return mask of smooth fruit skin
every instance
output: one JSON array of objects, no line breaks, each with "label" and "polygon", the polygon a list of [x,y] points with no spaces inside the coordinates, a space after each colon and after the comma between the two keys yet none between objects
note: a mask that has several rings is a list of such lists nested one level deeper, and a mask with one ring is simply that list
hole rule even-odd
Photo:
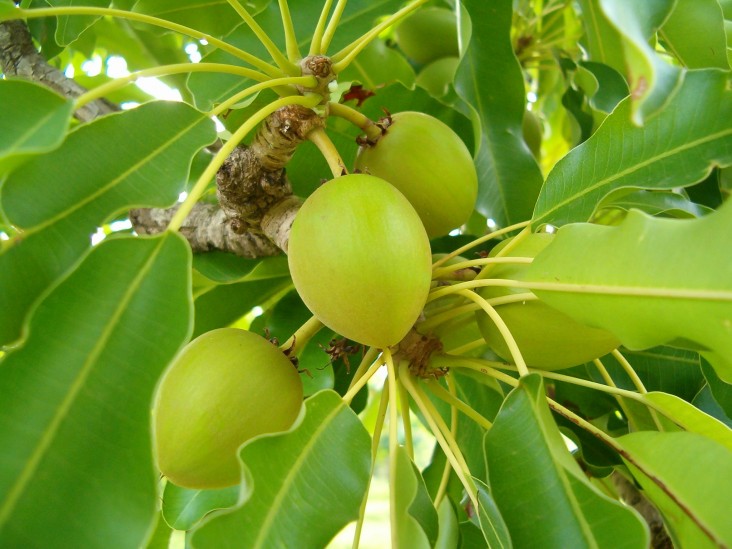
[{"label": "smooth fruit skin", "polygon": [[457,57],[459,53],[457,31],[457,21],[455,13],[451,9],[436,7],[430,7],[419,10],[399,24],[395,30],[395,40],[406,56],[418,64],[426,64],[439,58],[448,56]]},{"label": "smooth fruit skin", "polygon": [[153,411],[155,451],[160,471],[174,483],[187,488],[200,489],[220,488],[240,483],[240,467],[237,457],[237,447],[259,434],[284,431],[290,428],[299,414],[303,397],[302,382],[296,369],[287,357],[274,345],[259,335],[240,329],[224,328],[207,332],[189,343],[170,365],[158,386]]},{"label": "smooth fruit skin", "polygon": [[394,187],[381,179],[366,174],[353,174],[336,178],[324,184],[309,196],[298,213],[291,229],[288,250],[288,262],[295,287],[306,305],[325,325],[345,337],[366,345],[384,348],[395,344],[403,338],[419,317],[426,300],[431,278],[431,257],[429,241],[419,218],[407,199]]},{"label": "smooth fruit skin", "polygon": [[356,169],[384,179],[399,189],[410,201],[420,217],[430,238],[442,236],[465,223],[474,210],[478,191],[478,180],[472,156],[460,137],[448,126],[436,118],[419,112],[407,111],[391,115],[391,123],[375,145],[363,145],[359,149],[355,163]]},{"label": "smooth fruit skin", "polygon": [[[608,332],[582,324],[540,301],[528,301],[496,306],[497,311],[513,335],[525,361],[529,367],[546,370],[557,370],[585,363],[608,353],[621,345],[617,338]],[[484,311],[477,311],[478,326],[486,341],[496,354],[505,360],[513,362],[507,346],[496,325]],[[534,257],[550,243],[554,235],[547,233],[535,233],[522,240],[508,255],[516,257]],[[492,266],[488,277],[520,280],[527,265],[513,264],[504,264]],[[485,287],[478,292],[485,299],[525,292],[522,288]],[[503,246],[498,245],[489,255],[494,256]]]}]

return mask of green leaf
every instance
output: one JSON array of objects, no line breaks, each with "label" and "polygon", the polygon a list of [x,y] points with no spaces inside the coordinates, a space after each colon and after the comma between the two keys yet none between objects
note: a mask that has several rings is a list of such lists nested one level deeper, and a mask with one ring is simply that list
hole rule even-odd
[{"label": "green leaf", "polygon": [[684,67],[694,69],[710,67],[714,67],[726,70],[730,68],[726,53],[727,48],[723,13],[718,0],[676,0],[676,4],[670,16],[660,30],[659,36],[666,50],[672,53]]},{"label": "green leaf", "polygon": [[683,72],[678,68],[664,61],[649,43],[649,39],[663,23],[669,15],[675,4],[675,0],[646,0],[642,3],[631,0],[600,0],[600,5],[605,14],[622,36],[621,44],[624,52],[626,68],[625,74],[631,91],[631,116],[636,125],[641,126],[667,103],[683,80]]},{"label": "green leaf", "polygon": [[370,437],[358,418],[335,392],[323,391],[305,401],[305,414],[292,430],[283,434],[255,438],[240,449],[240,456],[244,466],[244,485],[240,506],[234,510],[218,512],[192,535],[192,544],[196,549],[240,547],[322,547],[349,522],[356,519],[368,482],[370,467]]},{"label": "green leaf", "polygon": [[421,475],[409,457],[404,447],[400,446],[397,450],[396,459],[397,463],[396,478],[389,480],[394,484],[396,493],[395,508],[392,512],[396,514],[396,521],[391,526],[397,530],[398,547],[409,548],[432,548],[436,541],[438,532],[437,513],[428,494]]},{"label": "green leaf", "polygon": [[[133,11],[157,17],[187,26],[216,37],[221,37],[231,32],[234,28],[242,23],[240,16],[236,13],[229,3],[218,0],[138,0],[134,6]],[[257,12],[250,7],[251,2],[246,2],[244,6],[251,15]]]},{"label": "green leaf", "polygon": [[466,0],[461,3],[469,13],[472,31],[456,74],[455,85],[458,94],[469,106],[476,139],[475,161],[479,179],[479,193],[476,210],[501,226],[529,219],[543,180],[539,167],[522,137],[522,125],[525,108],[524,81],[520,66],[514,54],[510,34],[513,12],[511,0],[488,2],[481,0]]},{"label": "green leaf", "polygon": [[[56,29],[56,42],[60,45],[67,46],[77,40],[84,31],[95,23],[100,16],[80,15],[72,16],[59,16]],[[108,0],[46,0],[51,7],[80,6],[105,8],[110,6],[111,2]]]},{"label": "green leaf", "polygon": [[458,546],[459,536],[459,527],[455,513],[449,498],[445,497],[442,500],[437,510],[439,523],[438,536],[433,549],[453,549]]},{"label": "green leaf", "polygon": [[603,64],[613,69],[619,74],[625,76],[626,72],[625,59],[623,52],[621,35],[605,14],[600,5],[600,0],[579,0],[583,17],[581,19],[585,29],[585,35],[586,47],[591,61],[599,64]]},{"label": "green leaf", "polygon": [[606,207],[628,210],[634,208],[654,216],[663,215],[680,218],[700,217],[711,212],[711,208],[695,203],[675,191],[653,191],[639,190],[622,196],[617,200],[606,203]]},{"label": "green leaf", "polygon": [[17,8],[12,0],[0,0],[0,20],[6,20],[11,19],[13,15],[16,15],[17,11]]},{"label": "green leaf", "polygon": [[646,547],[648,543],[648,532],[641,520],[627,507],[599,492],[591,485],[569,452],[552,417],[545,399],[543,384],[540,375],[522,377],[519,386],[509,394],[485,440],[486,461],[492,495],[505,521],[515,547],[597,547],[601,548]]},{"label": "green leaf", "polygon": [[732,163],[732,90],[727,89],[727,76],[723,73],[715,70],[689,71],[680,88],[668,105],[641,128],[635,127],[630,121],[630,99],[624,100],[604,122],[593,136],[561,159],[549,174],[536,204],[533,217],[533,224],[551,223],[558,226],[575,221],[587,221],[605,196],[614,191],[636,189],[670,189],[690,185],[704,179],[714,166],[724,166]]},{"label": "green leaf", "polygon": [[184,488],[168,482],[164,488],[162,513],[166,522],[175,530],[191,530],[204,516],[213,511],[233,507],[237,502],[240,489],[238,485],[221,489],[203,490]]},{"label": "green leaf", "polygon": [[640,432],[626,435],[617,439],[629,456],[626,463],[648,497],[661,511],[675,543],[679,547],[699,548],[728,546],[732,541],[732,523],[729,519],[729,510],[732,506],[732,452],[716,442],[695,433],[680,432],[672,433],[650,432]]},{"label": "green leaf", "polygon": [[726,447],[732,453],[732,430],[716,419],[706,414],[691,404],[675,396],[660,392],[651,392],[643,395],[642,399],[650,402],[653,407],[686,431],[702,435]]},{"label": "green leaf", "polygon": [[25,315],[36,299],[90,247],[90,235],[112,215],[135,206],[167,207],[173,204],[185,185],[191,160],[196,152],[215,138],[214,123],[203,114],[182,103],[153,102],[132,110],[101,118],[70,133],[62,146],[47,154],[29,160],[10,174],[0,191],[2,208],[10,222],[22,231],[0,257],[0,287],[13,289],[0,294],[0,342],[6,343],[20,338]]},{"label": "green leaf", "polygon": [[732,385],[721,380],[710,364],[706,361],[702,360],[702,370],[714,399],[719,405],[728,417],[732,418]]},{"label": "green leaf", "polygon": [[628,348],[638,350],[668,343],[698,350],[713,364],[721,379],[732,380],[732,262],[724,236],[732,231],[732,203],[727,203],[719,210],[703,218],[688,220],[654,218],[634,210],[616,227],[587,224],[573,224],[561,228],[554,239],[527,269],[527,281],[549,283],[534,292],[548,304],[582,322],[609,330]]},{"label": "green leaf", "polygon": [[161,372],[186,340],[190,331],[190,248],[178,234],[165,233],[155,238],[115,238],[101,244],[41,302],[31,319],[28,339],[23,346],[7,355],[0,366],[0,446],[4,449],[0,456],[0,544],[4,547],[135,548],[144,542],[154,523],[157,506],[157,475],[153,467],[150,434],[150,409],[154,387]]},{"label": "green leaf", "polygon": [[478,479],[474,479],[478,490],[478,498],[479,504],[478,515],[479,523],[487,544],[491,548],[497,548],[512,549],[512,544],[511,537],[505,522],[490,492],[490,488],[484,483]]},{"label": "green leaf", "polygon": [[73,109],[73,103],[45,87],[23,80],[0,80],[0,103],[3,107],[3,115],[0,119],[0,178],[29,157],[49,151],[59,146],[64,139]]},{"label": "green leaf", "polygon": [[287,266],[287,259],[285,255],[272,257],[255,259],[244,258],[231,253],[219,251],[212,251],[194,255],[193,265],[197,272],[213,282],[224,284],[235,282],[265,280],[275,278],[289,277],[289,270]]}]

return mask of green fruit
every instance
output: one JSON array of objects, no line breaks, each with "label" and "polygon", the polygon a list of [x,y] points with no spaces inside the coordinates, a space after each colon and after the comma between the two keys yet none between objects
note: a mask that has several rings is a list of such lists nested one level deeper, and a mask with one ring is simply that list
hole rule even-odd
[{"label": "green fruit", "polygon": [[160,471],[175,484],[192,489],[220,488],[240,483],[240,468],[236,451],[240,445],[258,435],[288,430],[299,414],[303,397],[303,389],[299,374],[289,359],[274,345],[259,335],[240,329],[224,328],[207,332],[189,343],[167,369],[158,387],[153,410],[155,451]]},{"label": "green fruit", "polygon": [[288,250],[288,262],[295,287],[306,305],[325,325],[345,337],[363,344],[383,348],[397,343],[403,338],[418,318],[425,303],[431,280],[431,257],[429,241],[418,215],[405,197],[393,186],[379,178],[363,174],[353,174],[336,178],[319,187],[305,202],[298,213],[291,229]]},{"label": "green fruit", "polygon": [[[553,370],[571,367],[601,357],[621,345],[616,337],[608,332],[582,324],[542,302],[533,300],[496,306],[497,311],[511,332],[527,365],[538,369]],[[513,362],[507,346],[496,325],[484,311],[479,311],[477,315],[478,325],[483,336],[496,354],[505,360]],[[534,257],[550,243],[554,235],[546,233],[530,234],[518,244],[508,255],[515,257]],[[522,280],[527,265],[517,264],[499,264],[491,267],[490,278]],[[523,288],[485,287],[478,292],[485,299],[526,292]],[[490,255],[494,256],[504,246],[500,245],[493,249]]]},{"label": "green fruit", "polygon": [[395,30],[395,39],[397,44],[407,57],[419,64],[426,64],[438,58],[450,56],[455,57],[459,55],[457,28],[457,19],[455,14],[451,9],[436,7],[431,7],[419,10],[399,24]]},{"label": "green fruit", "polygon": [[386,119],[386,133],[373,145],[360,146],[355,163],[356,169],[384,179],[400,190],[410,201],[422,220],[430,238],[444,235],[467,221],[474,210],[478,189],[477,175],[471,154],[459,136],[448,126],[436,118],[422,113],[408,111],[395,114]]},{"label": "green fruit", "polygon": [[459,57],[443,57],[432,62],[425,66],[417,75],[416,80],[417,85],[426,89],[433,97],[442,97],[448,93],[450,84],[454,81],[454,77],[459,63]]},{"label": "green fruit", "polygon": [[543,135],[543,128],[540,119],[532,111],[526,110],[523,117],[522,130],[524,140],[535,158],[540,159],[541,155],[541,146]]}]

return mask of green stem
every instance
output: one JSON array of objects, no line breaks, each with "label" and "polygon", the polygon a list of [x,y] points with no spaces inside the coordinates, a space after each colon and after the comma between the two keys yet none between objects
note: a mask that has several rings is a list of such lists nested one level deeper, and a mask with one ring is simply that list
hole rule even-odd
[{"label": "green stem", "polygon": [[341,103],[328,103],[328,111],[329,115],[336,116],[346,120],[362,130],[370,141],[377,141],[382,135],[382,128],[366,116],[359,111]]},{"label": "green stem", "polygon": [[87,104],[92,101],[105,96],[135,81],[140,78],[153,77],[184,73],[211,72],[232,74],[259,81],[266,81],[270,79],[268,75],[254,70],[234,65],[214,63],[182,63],[155,67],[134,72],[101,85],[79,96],[75,101],[75,110]]},{"label": "green stem", "polygon": [[170,222],[168,230],[175,231],[179,230],[186,218],[205,190],[209,183],[215,176],[218,170],[226,159],[247,134],[272,113],[285,106],[296,104],[311,108],[317,105],[319,98],[315,96],[290,96],[275,100],[255,113],[240,126],[228,141],[219,150],[198,179],[187,197],[176,212]]},{"label": "green stem", "polygon": [[[480,304],[475,303],[467,305],[464,305],[428,318],[419,325],[420,331],[428,331],[436,329],[438,326],[464,313],[477,310],[481,308]],[[526,293],[519,293],[496,297],[486,300],[492,307],[513,303],[530,301],[539,299],[533,294],[528,292]]]},{"label": "green stem", "polygon": [[468,290],[459,293],[467,297],[477,303],[488,315],[495,324],[505,341],[512,358],[518,370],[520,376],[524,376],[529,375],[529,371],[514,337],[511,333],[509,328],[495,309],[488,301],[477,294]]},{"label": "green stem", "polygon": [[398,384],[399,395],[399,402],[404,432],[405,442],[405,448],[411,460],[414,461],[414,452],[413,437],[411,423],[408,393],[402,384]]},{"label": "green stem", "polygon": [[435,280],[449,275],[456,271],[464,269],[469,269],[473,267],[497,264],[529,264],[533,262],[533,258],[525,257],[490,257],[466,261],[463,261],[433,270],[432,279]]},{"label": "green stem", "polygon": [[477,496],[477,488],[474,483],[468,467],[457,443],[451,432],[440,415],[418,385],[414,383],[405,364],[403,370],[402,381],[422,413],[429,426],[451,465],[460,479],[475,509],[479,508]]},{"label": "green stem", "polygon": [[[618,362],[626,373],[630,378],[634,386],[639,393],[643,395],[647,394],[647,390],[637,373],[629,362],[619,350],[615,349],[611,354]],[[655,424],[659,431],[666,431],[658,416],[657,411],[651,408],[650,413]]]},{"label": "green stem", "polygon": [[446,350],[446,354],[457,355],[462,355],[472,351],[486,346],[487,345],[484,339],[480,338],[455,348]]},{"label": "green stem", "polygon": [[406,17],[429,0],[414,0],[406,6],[393,14],[337,53],[332,56],[334,73],[339,73],[349,66],[356,56],[384,30]]},{"label": "green stem", "polygon": [[483,428],[488,429],[492,428],[492,423],[470,406],[446,390],[436,381],[431,380],[426,382],[427,386],[434,395],[452,407],[463,413],[474,421]]},{"label": "green stem", "polygon": [[367,352],[363,355],[362,359],[353,376],[348,389],[350,390],[361,378],[365,374],[376,359],[378,355],[378,348],[370,347]]},{"label": "green stem", "polygon": [[332,0],[325,0],[320,15],[313,33],[309,50],[309,56],[325,54],[321,46],[322,37],[326,26],[328,17],[332,4]]},{"label": "green stem", "polygon": [[338,0],[334,11],[321,40],[319,45],[321,53],[325,54],[330,46],[331,41],[339,24],[342,14],[347,4],[347,0]]},{"label": "green stem", "polygon": [[383,360],[380,358],[373,362],[367,371],[351,386],[342,398],[349,405],[353,399],[358,393],[368,382],[383,364]]},{"label": "green stem", "polygon": [[122,19],[126,19],[165,28],[199,40],[205,40],[210,44],[246,62],[272,77],[283,76],[282,71],[249,53],[212,36],[189,27],[152,16],[118,9],[76,6],[41,8],[33,9],[18,9],[17,12],[0,20],[5,20],[23,18],[35,18],[74,15],[108,16]]},{"label": "green stem", "polygon": [[317,128],[308,133],[307,139],[314,143],[325,159],[332,173],[334,178],[346,175],[348,171],[340,155],[332,141],[323,128]]},{"label": "green stem", "polygon": [[[617,388],[617,386],[609,373],[600,359],[594,359],[593,362],[607,386]],[[622,410],[628,421],[631,426],[636,422],[634,416],[623,399],[620,395],[615,394],[614,396],[618,404]],[[637,431],[637,424],[636,429]]]},{"label": "green stem", "polygon": [[[525,227],[512,239],[496,254],[495,258],[501,258],[507,256],[514,249],[515,249],[522,240],[531,233],[531,227]],[[487,277],[489,272],[492,270],[495,264],[487,264],[476,277],[476,279],[482,279]]]},{"label": "green stem", "polygon": [[281,350],[285,351],[289,349],[289,354],[294,355],[300,352],[305,345],[309,342],[311,338],[317,334],[324,326],[320,320],[316,316],[312,316],[301,326],[300,326],[286,342],[280,346]]},{"label": "green stem", "polygon": [[483,243],[506,234],[526,227],[530,225],[531,220],[522,222],[494,231],[474,240],[446,255],[433,263],[433,269],[439,267],[454,257],[458,256],[467,251]]},{"label": "green stem", "polygon": [[287,0],[279,0],[279,5],[285,37],[287,56],[290,62],[297,64],[302,57],[300,52],[294,27]]},{"label": "green stem", "polygon": [[317,81],[316,77],[312,76],[288,77],[277,78],[273,79],[253,85],[237,93],[226,100],[213,109],[210,113],[213,116],[217,116],[225,112],[248,96],[265,89],[273,89],[280,95],[284,97],[295,95],[298,93],[293,89],[288,91],[287,86],[297,86],[299,85],[307,87],[313,85]]},{"label": "green stem", "polygon": [[[435,508],[439,508],[440,503],[447,493],[452,468],[449,460],[446,459],[442,474],[434,500]],[[451,407],[450,412],[450,431],[454,439],[457,439],[458,419],[458,412],[455,407]],[[448,387],[451,393],[456,396],[456,389],[454,381],[449,375],[447,378]]]},{"label": "green stem", "polygon": [[371,465],[369,478],[365,493],[360,507],[353,540],[352,549],[358,549],[363,527],[370,488],[375,471],[376,461],[387,410],[387,406],[389,401],[389,390],[387,384],[382,390],[372,438],[371,455]]},{"label": "green stem", "polygon": [[298,66],[294,63],[288,60],[260,26],[244,7],[239,2],[239,0],[226,0],[228,2],[263,45],[277,65],[284,73],[291,75],[297,75],[301,74]]},{"label": "green stem", "polygon": [[397,476],[398,464],[397,460],[398,442],[398,432],[397,427],[398,421],[397,398],[397,374],[390,350],[386,348],[382,351],[387,368],[387,385],[389,388],[389,487],[390,505],[391,535],[392,547],[399,547],[398,528],[398,521],[396,501],[397,499]]}]

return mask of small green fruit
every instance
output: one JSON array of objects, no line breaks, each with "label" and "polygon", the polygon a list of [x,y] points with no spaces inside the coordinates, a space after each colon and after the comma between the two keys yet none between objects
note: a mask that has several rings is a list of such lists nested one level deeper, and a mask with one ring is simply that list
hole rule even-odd
[{"label": "small green fruit", "polygon": [[332,179],[309,196],[298,213],[291,229],[288,250],[288,262],[295,287],[306,305],[325,325],[345,337],[363,344],[383,348],[398,343],[417,320],[425,303],[431,280],[431,256],[428,238],[417,214],[406,198],[394,187],[382,179],[364,174],[353,174]]},{"label": "small green fruit", "polygon": [[299,374],[288,358],[274,345],[259,335],[240,329],[224,328],[207,332],[189,343],[167,369],[157,389],[153,411],[155,452],[160,471],[174,483],[187,488],[202,489],[226,487],[240,482],[240,467],[237,457],[237,447],[258,435],[283,431],[290,428],[299,414],[303,397],[303,389]]},{"label": "small green fruit", "polygon": [[356,169],[384,179],[400,190],[409,200],[421,218],[430,238],[444,235],[466,222],[474,210],[478,189],[478,179],[472,156],[459,136],[448,126],[434,117],[418,112],[407,111],[392,115],[384,121],[388,125],[386,132],[374,145],[360,146],[355,163]]},{"label": "small green fruit", "polygon": [[[620,342],[609,332],[582,324],[540,301],[533,300],[496,306],[497,311],[515,339],[525,361],[529,367],[547,370],[554,370],[571,367],[601,357],[619,346]],[[512,361],[510,352],[496,325],[484,311],[479,311],[477,315],[478,325],[486,341],[498,356],[508,361]],[[509,255],[515,257],[534,257],[550,243],[554,235],[545,232],[530,235],[519,242]],[[526,265],[518,264],[499,264],[490,268],[490,278],[522,280]],[[483,298],[488,299],[527,291],[517,288],[495,287],[485,287],[478,292]],[[504,245],[500,245],[493,249],[490,255],[494,256]]]},{"label": "small green fruit", "polygon": [[541,121],[537,115],[531,111],[525,110],[522,125],[522,131],[524,140],[536,159],[541,159],[541,145],[543,137],[543,129]]},{"label": "small green fruit", "polygon": [[457,57],[459,53],[457,31],[457,19],[455,13],[450,9],[438,7],[430,7],[419,10],[399,24],[395,30],[395,39],[398,45],[408,58],[419,64],[426,64],[436,59],[449,56]]},{"label": "small green fruit", "polygon": [[454,77],[459,63],[459,57],[444,57],[431,62],[426,66],[417,74],[416,81],[417,85],[426,89],[434,97],[442,97],[448,93],[450,84],[454,81]]}]

